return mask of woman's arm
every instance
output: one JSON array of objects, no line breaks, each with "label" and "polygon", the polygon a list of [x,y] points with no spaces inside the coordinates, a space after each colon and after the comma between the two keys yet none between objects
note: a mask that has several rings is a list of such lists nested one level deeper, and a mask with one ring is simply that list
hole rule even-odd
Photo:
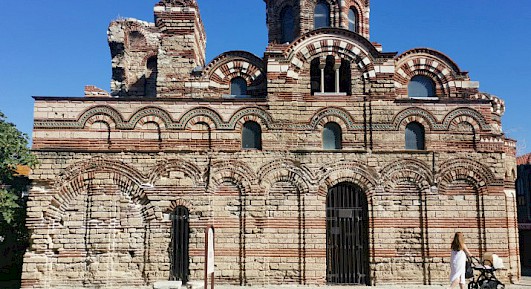
[{"label": "woman's arm", "polygon": [[462,248],[466,255],[468,256],[472,256],[470,252],[465,244],[463,244],[463,248]]}]

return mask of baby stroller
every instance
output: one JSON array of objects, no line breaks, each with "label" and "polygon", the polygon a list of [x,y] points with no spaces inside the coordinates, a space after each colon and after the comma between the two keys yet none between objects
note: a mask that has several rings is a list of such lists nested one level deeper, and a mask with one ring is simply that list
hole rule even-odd
[{"label": "baby stroller", "polygon": [[479,275],[472,279],[468,285],[468,289],[504,289],[505,285],[497,279],[495,275],[495,271],[504,267],[501,259],[494,254],[486,253],[483,257],[483,262],[480,262],[476,257],[471,257],[472,261],[472,267],[475,271],[479,271]]}]

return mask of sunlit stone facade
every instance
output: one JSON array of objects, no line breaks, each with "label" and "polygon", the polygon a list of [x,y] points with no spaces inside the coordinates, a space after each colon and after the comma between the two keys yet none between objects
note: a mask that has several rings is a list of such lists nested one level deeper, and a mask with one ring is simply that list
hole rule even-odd
[{"label": "sunlit stone facade", "polygon": [[113,73],[110,93],[88,86],[84,98],[36,97],[33,148],[41,164],[32,174],[33,186],[30,192],[27,224],[31,231],[32,243],[24,258],[23,288],[67,288],[148,287],[160,279],[202,280],[204,262],[204,228],[211,224],[215,229],[217,284],[263,285],[268,284],[333,284],[446,283],[449,271],[449,244],[455,231],[463,231],[474,256],[491,251],[504,258],[506,269],[500,278],[517,280],[520,276],[515,201],[515,142],[505,138],[500,125],[505,103],[500,98],[478,91],[479,86],[445,54],[426,48],[415,48],[400,54],[383,52],[381,46],[369,41],[369,0],[266,0],[269,44],[262,58],[243,51],[228,51],[206,63],[205,56],[206,36],[195,0],[165,0],[155,5],[155,24],[128,18],[112,22],[108,33]]}]

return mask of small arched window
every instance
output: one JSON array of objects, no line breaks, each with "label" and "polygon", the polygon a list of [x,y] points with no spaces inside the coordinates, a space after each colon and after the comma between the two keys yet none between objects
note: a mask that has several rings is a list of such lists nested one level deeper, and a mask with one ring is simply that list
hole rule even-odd
[{"label": "small arched window", "polygon": [[242,77],[236,77],[231,80],[230,91],[231,89],[231,95],[241,96],[242,95],[247,95],[247,81]]},{"label": "small arched window", "polygon": [[316,29],[326,27],[330,27],[330,9],[329,5],[325,2],[321,1],[316,4],[314,12],[314,29]]},{"label": "small arched window", "polygon": [[245,149],[256,149],[261,150],[262,148],[261,133],[261,128],[259,124],[253,121],[249,121],[244,123],[242,131],[242,148]]},{"label": "small arched window", "polygon": [[425,148],[425,132],[424,128],[420,123],[416,122],[411,122],[406,126],[405,135],[405,146],[406,150],[424,150]]},{"label": "small arched window", "polygon": [[430,78],[422,75],[418,75],[413,77],[410,81],[408,85],[408,97],[435,97],[436,95],[435,89],[435,85],[434,81]]},{"label": "small arched window", "polygon": [[287,5],[289,6],[284,7],[280,14],[281,20],[281,33],[282,31],[281,39],[281,43],[285,43],[294,41],[295,36],[295,29],[294,12],[292,6]]},{"label": "small arched window", "polygon": [[320,94],[342,94],[351,95],[351,66],[349,61],[344,59],[336,59],[333,55],[329,55],[325,58],[315,58],[311,61],[310,68],[310,82],[311,92],[313,95]]},{"label": "small arched window", "polygon": [[322,139],[323,145],[323,149],[328,150],[337,150],[342,148],[342,133],[341,128],[338,124],[333,122],[328,122],[324,127],[322,137],[324,138]]},{"label": "small arched window", "polygon": [[349,8],[348,18],[349,26],[348,26],[350,31],[359,32],[358,27],[358,14],[355,8],[351,8],[350,10]]}]

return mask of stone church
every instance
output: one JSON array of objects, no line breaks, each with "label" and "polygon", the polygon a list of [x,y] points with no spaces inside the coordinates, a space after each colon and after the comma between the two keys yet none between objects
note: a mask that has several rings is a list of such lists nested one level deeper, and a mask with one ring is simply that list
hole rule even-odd
[{"label": "stone church", "polygon": [[506,269],[499,274],[506,283],[520,279],[518,238],[515,197],[515,141],[505,138],[501,126],[504,102],[498,97],[479,91],[479,85],[447,55],[429,48],[415,48],[402,53],[385,52],[381,45],[370,41],[370,0],[265,0],[269,43],[262,57],[243,51],[228,51],[207,62],[205,58],[206,35],[196,0],[162,0],[154,6],[154,23],[129,18],[112,21],[107,34],[112,58],[111,92],[88,86],[83,97],[35,97],[33,148],[41,163],[32,175],[27,222],[31,235],[31,245],[24,257],[22,288],[149,288],[157,280],[202,281],[206,226],[215,227],[215,279],[218,284],[255,285],[282,284],[354,284],[358,285],[403,284],[447,284],[449,272],[450,241],[456,231],[464,232],[470,250],[476,257],[491,251],[504,259]]}]

